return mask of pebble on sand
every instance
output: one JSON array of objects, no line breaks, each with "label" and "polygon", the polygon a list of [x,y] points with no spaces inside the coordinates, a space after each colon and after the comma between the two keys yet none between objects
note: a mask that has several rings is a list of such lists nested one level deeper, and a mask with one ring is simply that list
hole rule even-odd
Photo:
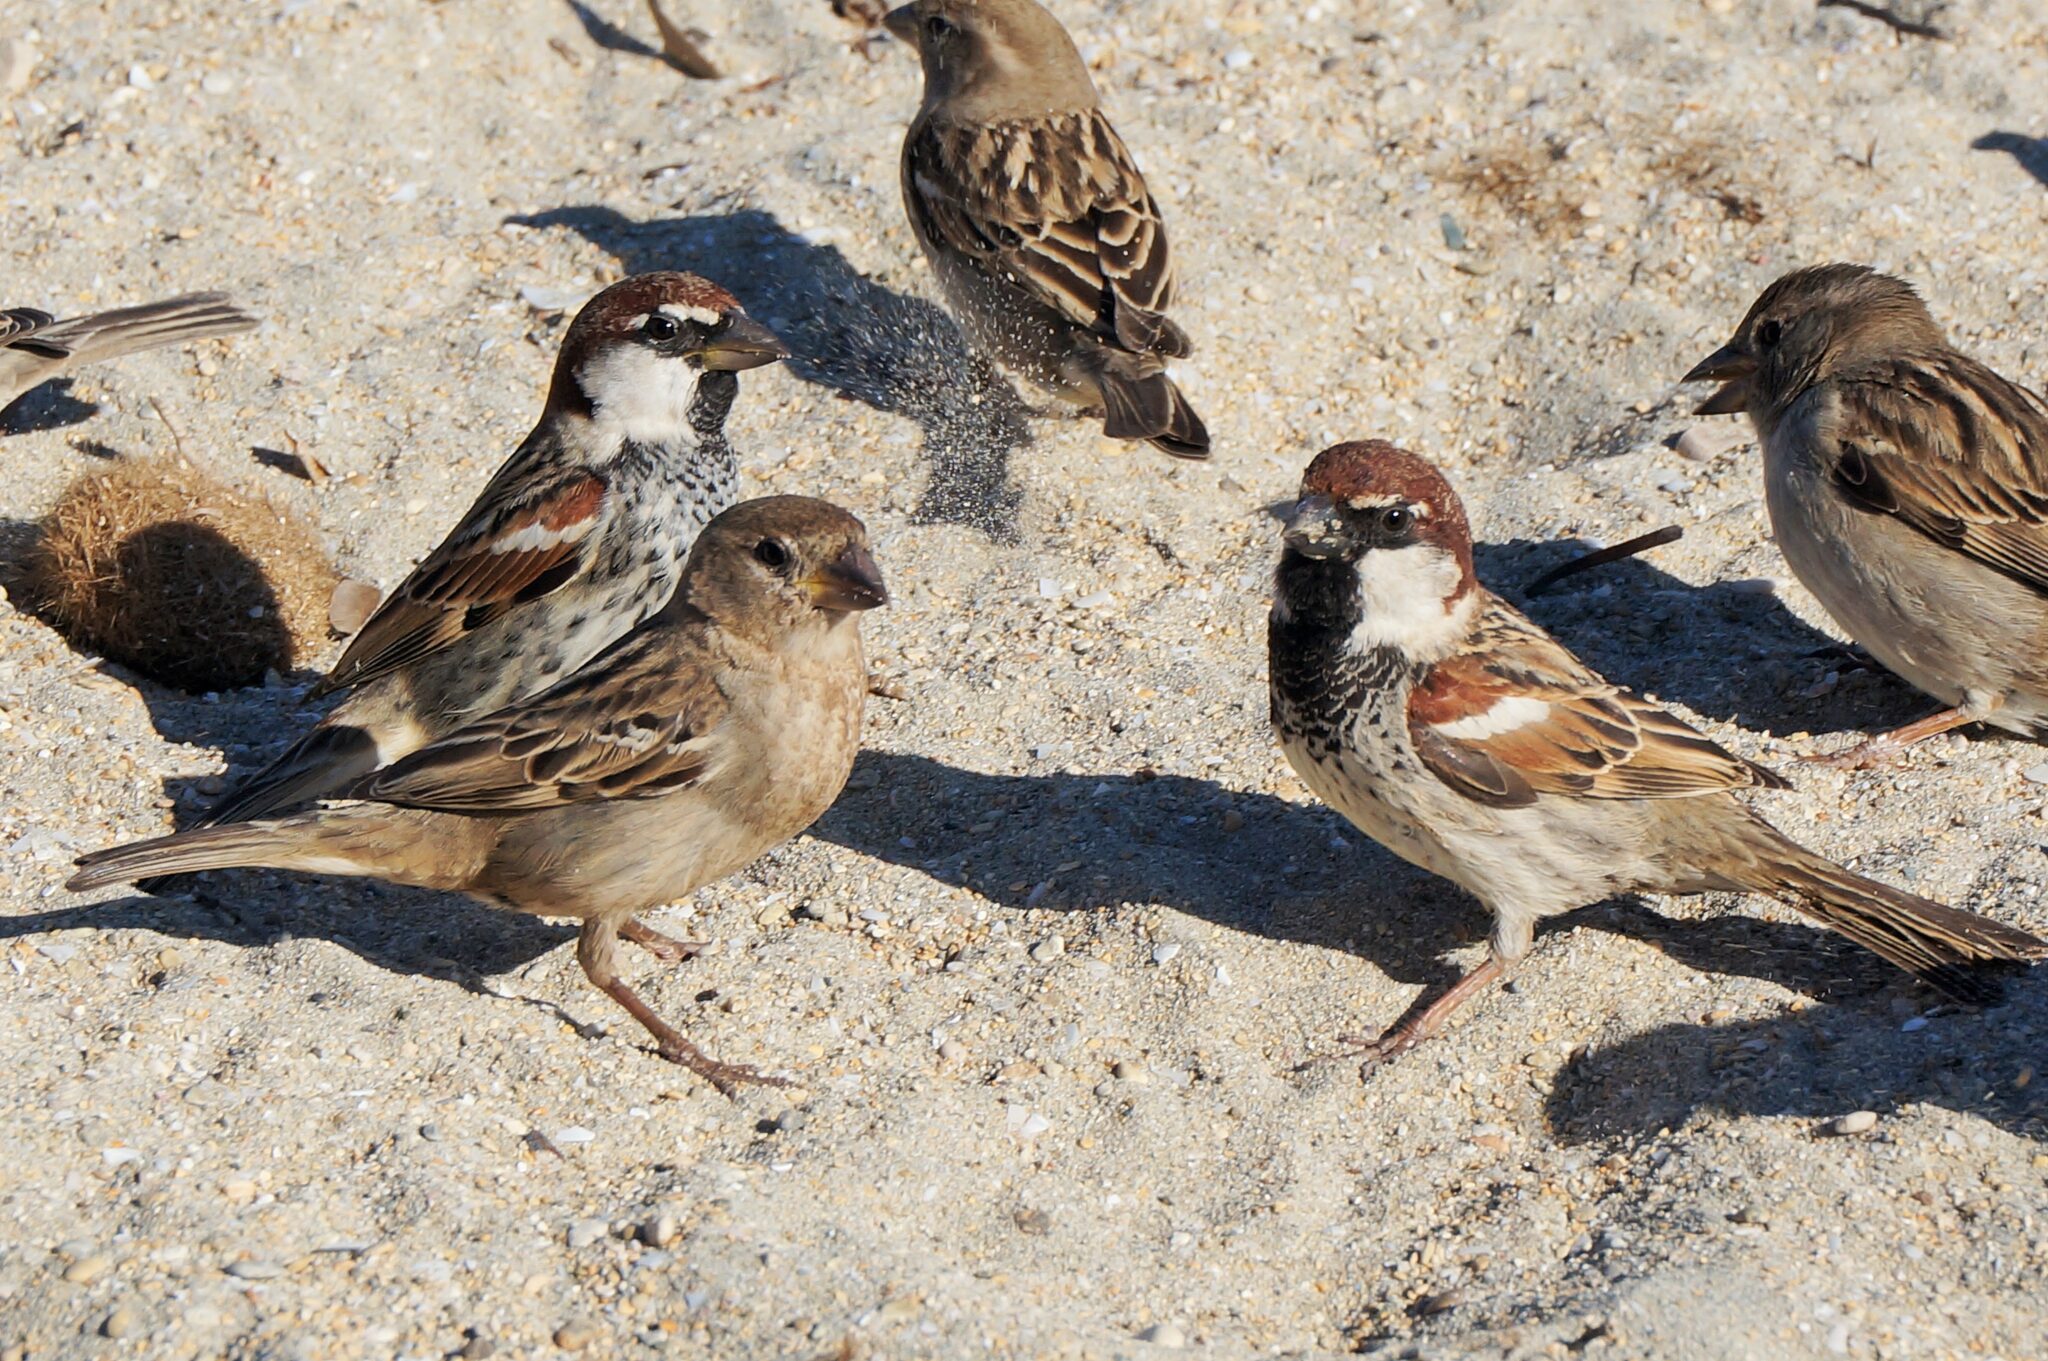
[{"label": "pebble on sand", "polygon": [[136,1300],[124,1300],[113,1308],[106,1317],[100,1328],[102,1334],[111,1339],[123,1339],[140,1336],[147,1331],[147,1318],[142,1306]]},{"label": "pebble on sand", "polygon": [[566,1351],[580,1351],[598,1340],[600,1332],[595,1322],[589,1319],[580,1317],[568,1320],[557,1328],[553,1335],[555,1346]]},{"label": "pebble on sand", "polygon": [[1823,1128],[1824,1133],[1835,1136],[1847,1136],[1861,1134],[1869,1131],[1877,1125],[1879,1116],[1868,1110],[1858,1110],[1841,1116],[1827,1123]]},{"label": "pebble on sand", "polygon": [[90,1284],[104,1276],[113,1265],[112,1258],[104,1253],[90,1253],[75,1260],[63,1272],[63,1279],[74,1284]]}]

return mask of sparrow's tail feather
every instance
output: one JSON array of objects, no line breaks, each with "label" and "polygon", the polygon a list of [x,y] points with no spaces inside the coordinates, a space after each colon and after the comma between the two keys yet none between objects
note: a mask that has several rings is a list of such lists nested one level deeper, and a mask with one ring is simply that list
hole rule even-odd
[{"label": "sparrow's tail feather", "polygon": [[366,730],[340,722],[316,727],[208,812],[200,826],[248,821],[269,816],[320,798],[342,797],[382,763],[376,741]]},{"label": "sparrow's tail feather", "polygon": [[1104,434],[1115,439],[1145,440],[1175,457],[1204,458],[1210,454],[1210,437],[1206,427],[1156,358],[1095,345],[1077,349],[1067,361],[1069,379],[1098,393],[1105,412]]},{"label": "sparrow's tail feather", "polygon": [[59,348],[75,363],[102,360],[156,346],[240,332],[257,326],[257,320],[229,301],[224,293],[208,292],[62,320],[35,332],[33,340],[46,349]]},{"label": "sparrow's tail feather", "polygon": [[1972,912],[1943,905],[1863,877],[1806,850],[1771,830],[1778,843],[1769,859],[1755,868],[1760,881],[1746,886],[1790,903],[1864,947],[1962,1001],[1982,1005],[1996,1001],[2000,991],[1985,966],[2032,961],[2048,957],[2048,941]]},{"label": "sparrow's tail feather", "polygon": [[[378,879],[432,889],[461,889],[472,880],[484,849],[480,836],[488,830],[477,820],[367,806],[308,812],[281,819],[205,827],[95,852],[80,858],[66,888],[77,892],[153,877],[231,868],[262,867]],[[434,855],[406,853],[432,835]]]},{"label": "sparrow's tail feather", "polygon": [[[245,822],[276,815],[318,799],[341,797],[382,763],[375,740],[363,729],[344,724],[318,726],[212,808],[193,826],[202,827]],[[138,889],[155,894],[178,891],[179,886],[171,876],[152,876],[134,881]]]}]

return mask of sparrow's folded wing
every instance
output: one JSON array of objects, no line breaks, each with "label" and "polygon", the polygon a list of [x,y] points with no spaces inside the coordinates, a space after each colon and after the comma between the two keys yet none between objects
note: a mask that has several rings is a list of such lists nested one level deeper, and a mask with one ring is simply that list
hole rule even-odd
[{"label": "sparrow's folded wing", "polygon": [[34,309],[19,308],[0,310],[0,349],[12,349],[38,358],[60,360],[69,356],[70,350],[58,341],[52,340],[44,333],[56,322],[52,314]]},{"label": "sparrow's folded wing", "polygon": [[79,363],[105,359],[152,347],[231,334],[254,328],[260,323],[218,291],[190,294],[154,302],[53,321],[47,319],[32,338],[32,345],[62,348],[62,356]]},{"label": "sparrow's folded wing", "polygon": [[459,525],[379,607],[315,691],[322,694],[391,673],[491,622],[513,606],[543,596],[580,575],[606,511],[608,486],[599,474],[579,467],[551,471],[536,463],[514,463],[501,472]]},{"label": "sparrow's folded wing", "polygon": [[1950,354],[1939,358],[1890,361],[1841,385],[1843,404],[1831,457],[1833,482],[1852,503],[1872,512],[1893,515],[1936,541],[2040,591],[2048,592],[2048,408],[2039,396],[1963,356]]},{"label": "sparrow's folded wing", "polygon": [[407,807],[466,813],[487,813],[542,809],[589,801],[656,797],[713,776],[728,758],[733,736],[725,720],[730,708],[697,649],[675,631],[689,626],[663,622],[628,636],[565,681],[396,761],[358,786],[357,796]]},{"label": "sparrow's folded wing", "polygon": [[1606,682],[1533,624],[1500,601],[1489,601],[1487,615],[1469,647],[1435,665],[1411,694],[1408,709],[1409,732],[1423,762],[1448,785],[1469,798],[1501,806],[1524,806],[1543,794],[1616,799],[1688,797],[1759,785],[1783,787],[1783,779],[1732,754],[1659,708]]},{"label": "sparrow's folded wing", "polygon": [[1011,281],[1073,321],[1127,349],[1175,357],[1189,352],[1185,334],[1162,314],[1174,293],[1171,254],[1156,205],[1125,145],[1099,109],[1032,120],[972,127],[929,118],[914,127],[904,151],[905,197],[926,235]]}]

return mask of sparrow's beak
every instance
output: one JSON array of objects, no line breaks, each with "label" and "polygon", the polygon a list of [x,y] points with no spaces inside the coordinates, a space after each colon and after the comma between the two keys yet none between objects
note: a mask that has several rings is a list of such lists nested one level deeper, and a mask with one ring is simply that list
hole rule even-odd
[{"label": "sparrow's beak", "polygon": [[815,608],[843,612],[861,611],[885,605],[889,600],[879,569],[866,547],[854,546],[848,548],[836,559],[806,578],[802,582]]},{"label": "sparrow's beak", "polygon": [[917,23],[913,5],[907,4],[894,9],[884,16],[882,23],[886,30],[899,39],[914,46],[915,42]]},{"label": "sparrow's beak", "polygon": [[1289,548],[1307,557],[1321,559],[1336,557],[1346,550],[1348,537],[1334,502],[1327,496],[1312,494],[1301,497],[1283,528],[1283,540]]},{"label": "sparrow's beak", "polygon": [[1683,382],[1723,381],[1724,385],[1694,410],[1697,415],[1735,414],[1748,409],[1751,385],[1750,380],[1757,370],[1756,359],[1733,341],[1708,356],[1685,375]]},{"label": "sparrow's beak", "polygon": [[739,312],[728,312],[723,323],[694,353],[706,370],[742,371],[791,357],[791,351],[767,327]]}]

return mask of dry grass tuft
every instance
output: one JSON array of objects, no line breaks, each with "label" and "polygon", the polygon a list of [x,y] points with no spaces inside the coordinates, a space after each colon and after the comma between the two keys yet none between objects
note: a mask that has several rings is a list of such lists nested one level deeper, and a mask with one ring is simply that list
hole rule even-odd
[{"label": "dry grass tuft", "polygon": [[1472,154],[1450,169],[1445,176],[1448,182],[1492,202],[1507,214],[1543,236],[1574,236],[1584,223],[1580,208],[1588,196],[1573,167],[1566,163],[1568,152],[1565,143],[1552,140],[1539,143],[1525,142],[1506,144]]},{"label": "dry grass tuft", "polygon": [[[1677,190],[1715,204],[1726,217],[1755,226],[1766,219],[1771,195],[1768,179],[1755,168],[1756,154],[1733,129],[1705,129],[1670,141],[1660,129],[1645,129],[1640,137],[1618,130],[1589,129],[1582,138],[1553,133],[1539,140],[1525,139],[1501,143],[1466,154],[1442,173],[1442,180],[1491,205],[1541,237],[1564,240],[1582,234],[1589,224],[1584,205],[1612,197],[1615,189],[1643,196],[1659,188]],[[1584,144],[1615,153],[1612,160],[1596,166],[1573,153]]]},{"label": "dry grass tuft", "polygon": [[314,535],[266,500],[235,491],[177,460],[130,460],[76,479],[41,523],[16,578],[25,605],[82,648],[93,650],[161,683],[197,693],[259,682],[267,670],[287,671],[301,652],[318,646],[327,636],[328,603],[337,581]]},{"label": "dry grass tuft", "polygon": [[1650,173],[1663,182],[1676,184],[1718,204],[1729,218],[1753,225],[1763,222],[1766,215],[1762,188],[1750,182],[1742,171],[1746,155],[1743,147],[1729,138],[1699,134],[1654,152],[1648,166]]}]

